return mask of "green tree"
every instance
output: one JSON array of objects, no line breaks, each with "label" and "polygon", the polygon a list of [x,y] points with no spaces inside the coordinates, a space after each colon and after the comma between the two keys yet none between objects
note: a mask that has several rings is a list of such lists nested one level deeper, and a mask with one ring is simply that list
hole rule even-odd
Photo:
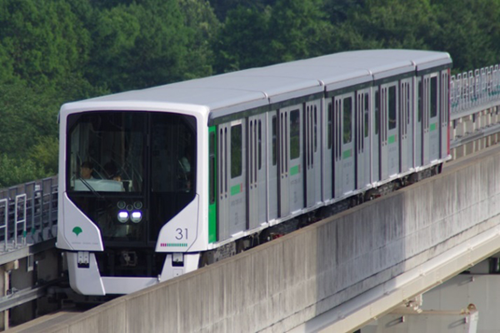
[{"label": "green tree", "polygon": [[184,24],[189,30],[189,51],[187,55],[189,65],[187,71],[184,75],[185,78],[192,78],[211,75],[213,70],[214,56],[212,45],[217,35],[221,25],[208,1],[204,0],[179,0],[180,9],[184,17]]},{"label": "green tree", "polygon": [[73,14],[69,5],[64,0],[0,0],[0,43],[2,51],[0,56],[5,52],[11,60],[7,64],[12,67],[14,74],[32,85],[55,85],[58,79],[79,69],[85,61],[86,48],[89,38],[79,21]]},{"label": "green tree", "polygon": [[2,117],[0,117],[0,143],[0,153],[8,154],[11,158],[20,158],[27,157],[29,151],[38,141],[37,137],[57,137],[57,117],[59,106],[62,100],[50,90],[46,93],[28,86],[23,81],[11,84],[4,84],[0,85],[0,108],[2,112]]},{"label": "green tree", "polygon": [[361,9],[365,0],[325,0],[324,10],[332,24],[338,25],[346,21],[352,11]]},{"label": "green tree", "polygon": [[429,47],[428,41],[437,27],[434,15],[430,5],[429,0],[417,0],[413,1],[397,0],[367,0],[364,6],[355,10],[349,11],[349,17],[339,28],[340,47],[347,50],[354,49],[389,48],[428,49]]},{"label": "green tree", "polygon": [[58,173],[58,156],[59,142],[57,138],[53,136],[46,136],[42,137],[38,137],[36,142],[34,146],[30,149],[29,158],[33,163],[39,166],[39,170],[41,173],[43,169],[44,177],[50,176]]},{"label": "green tree", "polygon": [[94,43],[89,64],[88,78],[91,83],[104,85],[114,92],[147,87],[163,84],[184,79],[187,72],[197,73],[198,69],[190,67],[189,60],[190,38],[190,31],[184,24],[184,18],[180,10],[177,0],[145,0],[138,3],[133,3],[126,6],[122,5],[99,12],[96,25],[92,31]]},{"label": "green tree", "polygon": [[270,63],[268,55],[268,50],[270,41],[268,31],[268,27],[270,16],[269,10],[261,12],[255,8],[249,8],[240,6],[234,10],[230,11],[227,16],[223,27],[220,31],[216,42],[214,46],[216,54],[215,68],[218,73],[266,65]]},{"label": "green tree", "polygon": [[278,0],[272,10],[268,32],[270,36],[269,53],[270,58],[273,63],[305,58],[322,55],[328,47],[332,31],[332,27],[322,9],[322,4],[321,0]]},{"label": "green tree", "polygon": [[254,7],[240,7],[229,12],[227,16],[215,47],[217,56],[216,67],[218,72],[228,71],[266,65],[293,60],[321,55],[332,48],[331,43],[332,26],[328,21],[322,10],[322,2],[318,0],[278,0],[273,8],[267,7],[264,11]]},{"label": "green tree", "polygon": [[29,159],[21,158],[12,158],[4,154],[0,154],[0,188],[4,188],[10,186],[48,177],[54,175],[54,173],[47,174],[43,168]]},{"label": "green tree", "polygon": [[90,82],[108,87],[116,91],[122,90],[134,83],[133,74],[128,68],[131,64],[130,54],[135,47],[136,41],[140,33],[141,26],[137,18],[129,7],[121,6],[110,9],[106,9],[99,12],[95,12],[97,16],[94,27],[91,27],[93,44],[89,61],[86,71],[86,75]]},{"label": "green tree", "polygon": [[432,48],[447,51],[451,54],[454,62],[454,68],[462,70],[468,70],[497,63],[500,52],[500,23],[498,19],[500,16],[500,1],[496,0],[463,0],[457,1],[445,0],[434,3],[433,7],[437,17],[437,26],[433,38],[430,42]]},{"label": "green tree", "polygon": [[213,8],[216,15],[221,22],[225,21],[229,12],[239,7],[251,8],[255,8],[259,11],[263,11],[268,6],[273,7],[277,0],[210,0],[209,2]]}]

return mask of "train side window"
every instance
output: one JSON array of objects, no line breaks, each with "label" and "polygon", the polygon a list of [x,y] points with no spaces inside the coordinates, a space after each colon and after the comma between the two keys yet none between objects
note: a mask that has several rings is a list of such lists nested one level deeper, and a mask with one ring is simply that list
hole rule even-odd
[{"label": "train side window", "polygon": [[339,100],[336,100],[335,108],[336,122],[336,134],[337,132],[336,139],[336,150],[337,152],[335,157],[340,158],[341,154],[342,146],[341,148],[342,142],[342,131],[341,133],[342,127],[341,119],[342,115],[341,104],[341,99],[337,99]]},{"label": "train side window", "polygon": [[210,188],[209,191],[209,203],[214,205],[216,196],[215,191],[215,178],[216,180],[215,167],[215,131],[211,131],[209,137],[209,178],[210,176],[209,183]]},{"label": "train side window", "polygon": [[261,170],[262,166],[262,122],[260,119],[258,122],[258,170]]},{"label": "train side window", "polygon": [[242,173],[242,125],[238,124],[231,127],[231,178],[239,177]]},{"label": "train side window", "polygon": [[375,110],[374,114],[375,120],[374,118],[375,130],[375,135],[377,135],[379,134],[380,122],[380,93],[378,89],[377,89],[375,93]]},{"label": "train side window", "polygon": [[223,176],[222,172],[224,164],[223,163],[224,159],[223,161],[224,152],[223,145],[222,145],[224,141],[223,133],[224,134],[222,127],[220,130],[219,137],[219,163],[219,175],[218,179],[219,183],[219,192],[222,194],[224,191]]},{"label": "train side window", "polygon": [[407,134],[409,125],[410,123],[410,83],[406,83],[405,88],[405,92],[404,90],[405,96],[405,118],[406,116],[405,131],[404,129],[405,134]]},{"label": "train side window", "polygon": [[388,95],[389,119],[389,129],[393,129],[396,128],[397,122],[396,124],[397,119],[397,115],[396,114],[397,110],[396,103],[396,86],[392,86],[388,88],[389,97]]},{"label": "train side window", "polygon": [[442,100],[442,109],[441,116],[444,123],[446,123],[449,121],[448,117],[449,105],[448,107],[449,99],[445,97],[449,96],[448,86],[449,82],[448,75],[448,71],[444,71],[442,72],[441,81],[441,86],[442,86],[441,90],[441,94],[444,98],[440,99]]},{"label": "train side window", "polygon": [[348,97],[343,99],[343,112],[344,110],[343,119],[343,142],[344,144],[349,143],[352,141],[352,97]]},{"label": "train side window", "polygon": [[297,159],[300,155],[300,114],[298,109],[290,112],[290,159]]},{"label": "train side window", "polygon": [[435,76],[431,78],[431,83],[430,87],[431,89],[430,93],[431,97],[431,108],[430,117],[432,118],[437,116],[438,108],[438,96],[437,87],[438,89],[437,82],[437,76]]},{"label": "train side window", "polygon": [[317,127],[318,129],[317,122],[317,108],[315,104],[314,109],[314,152],[317,152],[317,145],[318,147],[317,140]]},{"label": "train side window", "polygon": [[364,96],[364,134],[365,138],[367,138],[369,134],[369,97],[368,93],[365,93]]},{"label": "train side window", "polygon": [[333,111],[332,104],[330,101],[328,104],[328,111],[327,120],[328,118],[327,124],[328,130],[327,128],[328,137],[327,135],[328,145],[328,149],[331,149],[332,147],[332,140],[333,142],[332,133],[332,115]]},{"label": "train side window", "polygon": [[422,78],[419,78],[418,87],[418,104],[417,117],[417,121],[420,123],[422,119],[423,107],[423,83]]},{"label": "train side window", "polygon": [[277,117],[273,115],[272,120],[272,164],[274,167],[277,163]]},{"label": "train side window", "polygon": [[411,99],[410,92],[410,84],[407,84],[406,89],[406,96],[407,106],[406,104],[407,112],[407,122],[408,126],[410,123],[410,119],[411,115],[410,112],[411,106],[411,102],[410,97]]}]

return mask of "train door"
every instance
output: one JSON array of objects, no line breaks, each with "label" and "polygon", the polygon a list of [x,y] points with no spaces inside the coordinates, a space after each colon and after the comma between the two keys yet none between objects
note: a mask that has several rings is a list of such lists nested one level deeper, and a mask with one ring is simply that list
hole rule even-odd
[{"label": "train door", "polygon": [[266,124],[266,113],[248,118],[247,135],[248,141],[247,148],[247,173],[248,203],[247,207],[248,221],[248,228],[251,229],[257,228],[261,223],[266,221],[267,217],[267,195],[266,180],[265,157],[266,153],[264,143],[267,142],[265,126]]},{"label": "train door", "polygon": [[428,165],[434,160],[438,158],[439,150],[438,142],[436,142],[439,138],[438,111],[437,100],[438,96],[437,91],[437,73],[422,76],[422,100],[423,104],[422,111],[422,137],[422,165]]},{"label": "train door", "polygon": [[416,79],[417,83],[415,88],[416,90],[416,94],[415,109],[416,111],[413,118],[415,123],[415,131],[414,138],[415,142],[414,147],[415,150],[414,155],[414,165],[415,167],[423,165],[423,129],[424,131],[423,122],[423,110],[424,106],[423,99],[423,80],[421,76]]},{"label": "train door", "polygon": [[278,218],[278,206],[279,208],[278,199],[278,153],[279,151],[278,146],[279,142],[278,137],[278,116],[276,110],[267,114],[266,115],[268,121],[267,134],[267,153],[265,155],[267,161],[266,165],[268,166],[268,192],[269,198],[267,208],[268,206],[268,221]]},{"label": "train door", "polygon": [[438,73],[433,73],[430,75],[429,90],[430,105],[429,114],[429,156],[430,162],[434,161],[439,159],[441,155],[440,152],[440,134],[441,130],[440,125],[440,107],[439,78]]},{"label": "train door", "polygon": [[371,181],[376,182],[380,180],[380,142],[381,138],[380,129],[380,96],[379,87],[373,87],[372,92],[373,100],[372,98],[371,119],[371,150]]},{"label": "train door", "polygon": [[381,157],[382,175],[382,179],[385,179],[398,173],[399,173],[399,152],[398,107],[398,86],[396,82],[392,83],[381,85],[382,124],[382,131],[384,134],[382,141],[382,152]]},{"label": "train door", "polygon": [[410,111],[411,109],[411,97],[410,90],[412,79],[411,78],[400,81],[399,125],[400,147],[400,172],[407,172],[413,163],[413,152],[412,131]]},{"label": "train door", "polygon": [[429,146],[429,88],[428,90],[430,80],[428,76],[423,76],[422,79],[422,139],[422,165],[426,165],[430,163]]},{"label": "train door", "polygon": [[369,105],[370,101],[369,96],[369,89],[365,89],[357,92],[356,103],[356,148],[356,189],[364,189],[370,181],[370,153],[369,130]]},{"label": "train door", "polygon": [[240,120],[228,124],[220,125],[218,131],[219,155],[219,171],[218,175],[219,183],[219,201],[218,205],[219,211],[219,240],[224,240],[241,231],[246,230],[245,169],[245,123]]},{"label": "train door", "polygon": [[305,104],[304,121],[303,131],[305,139],[304,142],[304,154],[305,178],[306,207],[312,207],[321,201],[321,167],[320,142],[320,134],[319,119],[321,108],[321,99],[313,102],[309,102]]},{"label": "train door", "polygon": [[440,91],[441,99],[440,97],[441,105],[441,124],[440,128],[441,152],[441,158],[444,159],[448,156],[449,152],[448,146],[449,138],[449,118],[450,114],[449,103],[449,74],[448,70],[443,70],[441,73],[441,87]]},{"label": "train door", "polygon": [[303,181],[301,168],[302,158],[302,149],[301,145],[302,139],[301,127],[302,115],[302,105],[295,106],[284,108],[279,111],[279,131],[280,139],[279,148],[280,187],[279,191],[280,199],[280,216],[284,217],[297,210],[303,207]]},{"label": "train door", "polygon": [[354,93],[349,93],[334,97],[334,111],[335,119],[334,123],[335,129],[335,138],[334,142],[335,146],[334,166],[335,178],[334,182],[335,186],[335,197],[338,198],[354,190],[355,186],[354,151],[354,127],[355,123],[354,118]]}]

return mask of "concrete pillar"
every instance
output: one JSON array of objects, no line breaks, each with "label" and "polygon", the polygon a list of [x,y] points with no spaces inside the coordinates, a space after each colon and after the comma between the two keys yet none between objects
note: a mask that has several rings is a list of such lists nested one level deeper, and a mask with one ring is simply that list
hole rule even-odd
[{"label": "concrete pillar", "polygon": [[[19,261],[15,260],[4,265],[0,266],[0,296],[6,296],[11,288],[11,271],[18,269],[19,265]],[[0,329],[7,330],[10,326],[10,322],[9,318],[10,316],[10,312],[11,311],[7,310],[0,314]]]},{"label": "concrete pillar", "polygon": [[[58,279],[60,276],[59,258],[60,254],[58,253],[57,249],[53,248],[53,249],[36,254],[34,259],[35,261],[34,267],[37,276],[37,280],[50,281]],[[60,305],[56,302],[51,301],[46,297],[42,297],[37,300],[36,316],[41,316],[57,310]]]},{"label": "concrete pillar", "polygon": [[[18,269],[12,270],[11,275],[10,287],[14,290],[24,290],[30,288],[35,284],[33,271],[32,266],[29,269],[28,260],[34,259],[26,257],[18,260]],[[35,301],[31,301],[17,306],[10,310],[10,325],[17,325],[31,320],[34,318],[35,306]]]},{"label": "concrete pillar", "polygon": [[[6,296],[7,291],[9,287],[9,274],[6,270],[4,265],[0,267],[0,296]],[[7,330],[9,327],[9,321],[8,319],[9,315],[9,311],[5,311],[1,313],[0,314],[0,329],[3,330]]]}]

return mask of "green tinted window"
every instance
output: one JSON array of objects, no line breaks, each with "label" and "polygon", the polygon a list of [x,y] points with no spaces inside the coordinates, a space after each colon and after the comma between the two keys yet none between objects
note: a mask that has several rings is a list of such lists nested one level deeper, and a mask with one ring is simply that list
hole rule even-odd
[{"label": "green tinted window", "polygon": [[290,112],[290,153],[291,159],[299,158],[300,154],[300,115],[299,110],[295,110]]},{"label": "green tinted window", "polygon": [[438,100],[437,95],[438,97],[437,88],[438,90],[437,83],[437,77],[432,77],[431,80],[431,94],[430,92],[431,98],[431,104],[430,117],[432,118],[437,116],[438,108]]},{"label": "green tinted window", "polygon": [[242,125],[240,124],[232,127],[231,130],[231,178],[234,178],[242,175]]},{"label": "green tinted window", "polygon": [[393,129],[396,128],[397,122],[397,115],[396,94],[396,88],[395,86],[391,86],[388,90],[389,95],[388,98],[388,103],[389,111],[388,109],[389,115],[389,129]]},{"label": "green tinted window", "polygon": [[349,98],[344,98],[343,103],[343,112],[344,110],[343,119],[343,142],[344,144],[349,143],[352,141],[352,97],[347,97]]}]

